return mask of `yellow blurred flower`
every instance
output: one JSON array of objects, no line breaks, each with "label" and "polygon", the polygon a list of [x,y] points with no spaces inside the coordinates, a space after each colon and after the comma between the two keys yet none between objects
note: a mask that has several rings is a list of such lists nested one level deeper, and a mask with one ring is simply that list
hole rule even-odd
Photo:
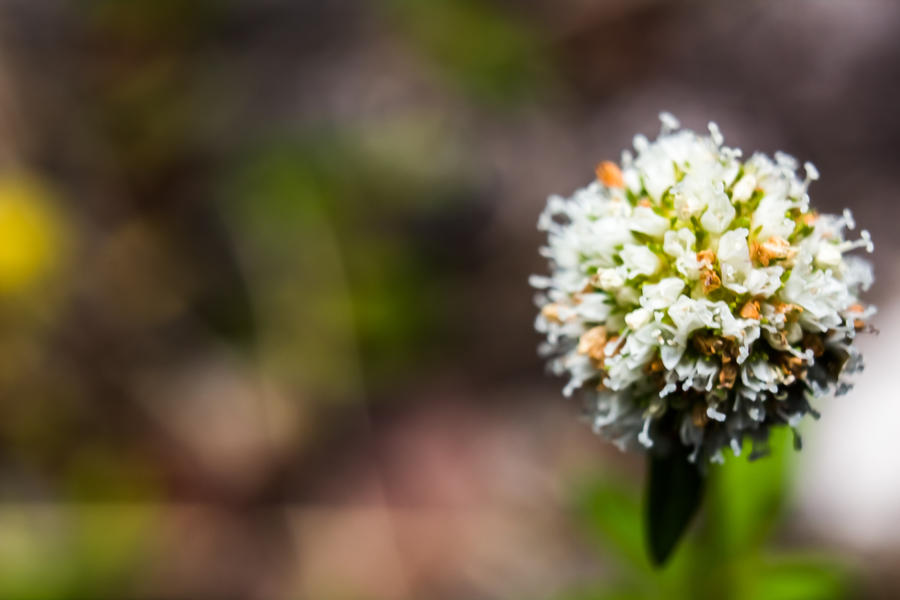
[{"label": "yellow blurred flower", "polygon": [[53,271],[60,261],[63,250],[63,228],[57,209],[53,206],[50,193],[39,181],[20,174],[1,174],[0,179],[0,294],[11,294],[29,290]]}]

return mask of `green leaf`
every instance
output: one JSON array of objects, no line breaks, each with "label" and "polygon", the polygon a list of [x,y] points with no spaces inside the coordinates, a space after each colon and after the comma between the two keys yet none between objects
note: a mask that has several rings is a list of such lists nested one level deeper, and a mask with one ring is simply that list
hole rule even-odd
[{"label": "green leaf", "polygon": [[790,431],[786,428],[774,430],[769,439],[770,454],[752,462],[746,458],[751,452],[750,441],[746,442],[741,457],[727,456],[724,465],[713,469],[710,478],[709,516],[724,551],[730,555],[734,555],[750,552],[762,545],[770,536],[778,520],[784,500],[788,475],[788,464],[793,455],[790,446]]},{"label": "green leaf", "polygon": [[848,590],[848,575],[844,569],[830,561],[806,557],[783,557],[763,564],[754,578],[753,592],[747,597],[752,600],[835,600],[846,597]]},{"label": "green leaf", "polygon": [[620,589],[614,588],[587,589],[581,590],[571,590],[555,597],[555,600],[649,600],[658,597],[650,593],[634,590],[627,588]]},{"label": "green leaf", "polygon": [[636,490],[607,481],[595,480],[578,493],[577,508],[597,542],[610,550],[617,556],[638,567],[646,569],[647,564],[643,547],[640,500]]},{"label": "green leaf", "polygon": [[664,564],[678,543],[700,505],[703,496],[704,480],[696,465],[689,462],[682,445],[676,445],[677,449],[664,456],[648,456],[648,473],[646,493],[646,520],[648,548],[651,560],[655,565],[660,566]]},{"label": "green leaf", "polygon": [[546,59],[539,31],[511,11],[504,11],[494,3],[481,0],[434,0],[426,3],[416,0],[391,0],[384,4],[400,28],[400,32],[413,42],[424,56],[431,59],[433,66],[467,92],[480,99],[496,103],[503,103],[529,98],[552,81],[552,66]]}]

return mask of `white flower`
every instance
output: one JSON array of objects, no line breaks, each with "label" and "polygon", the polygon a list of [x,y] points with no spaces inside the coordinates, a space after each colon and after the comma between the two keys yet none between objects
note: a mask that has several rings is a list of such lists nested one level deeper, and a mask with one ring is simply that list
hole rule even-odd
[{"label": "white flower", "polygon": [[769,266],[771,267],[755,268],[750,270],[743,282],[743,286],[750,295],[756,297],[769,297],[773,295],[782,284],[781,277],[785,270],[780,266]]},{"label": "white flower", "polygon": [[795,226],[795,222],[784,215],[791,208],[793,203],[787,198],[775,195],[766,195],[761,200],[758,207],[754,213],[751,226],[757,233],[758,238],[763,240],[773,237],[788,238]]},{"label": "white flower", "polygon": [[860,302],[859,294],[872,286],[871,265],[850,253],[860,247],[872,252],[870,235],[863,230],[857,240],[846,240],[843,234],[856,226],[848,211],[838,216],[809,212],[808,185],[820,175],[810,163],[804,164],[805,178],[797,176],[798,160],[780,152],[772,159],[758,152],[742,163],[740,150],[724,147],[720,129],[711,123],[708,137],[680,129],[676,118],[664,113],[662,132],[655,141],[635,135],[634,153],[623,151],[621,169],[611,162],[600,163],[596,180],[567,199],[552,195],[537,224],[549,241],[540,252],[552,262],[551,276],[533,276],[529,282],[540,290],[535,328],[547,339],[541,346],[554,373],[568,376],[564,394],[580,391],[592,398],[594,429],[621,447],[654,447],[659,436],[674,438],[693,448],[690,456],[719,461],[726,446],[738,454],[745,437],[763,441],[772,425],[797,426],[816,397],[846,390],[845,374],[861,368],[861,359],[851,342],[875,309]]},{"label": "white flower", "polygon": [[618,269],[613,268],[599,269],[597,275],[597,286],[606,291],[615,291],[622,287],[626,281],[624,277],[620,274]]},{"label": "white flower", "polygon": [[739,181],[734,186],[732,192],[732,200],[735,202],[745,202],[751,198],[757,183],[755,177],[751,174],[748,173],[743,175]]},{"label": "white flower", "polygon": [[630,243],[625,244],[620,254],[624,266],[628,274],[628,280],[639,275],[644,275],[648,276],[654,274],[660,266],[660,261],[656,254],[645,246]]},{"label": "white flower", "polygon": [[821,244],[815,257],[815,261],[817,265],[823,268],[834,268],[840,266],[842,259],[842,253],[837,245],[828,243]]},{"label": "white flower", "polygon": [[613,305],[608,295],[604,293],[590,293],[580,295],[580,301],[574,308],[575,313],[586,321],[591,322],[602,322],[606,321],[610,314]]},{"label": "white flower", "polygon": [[752,267],[749,254],[749,248],[747,242],[747,238],[749,231],[745,228],[740,228],[726,233],[720,238],[717,249],[717,255],[720,263],[728,265],[732,267],[735,273],[746,274]]},{"label": "white flower", "polygon": [[649,235],[653,237],[661,237],[666,233],[669,228],[669,220],[654,213],[650,207],[644,206],[637,206],[632,213],[630,221],[630,230]]},{"label": "white flower", "polygon": [[738,293],[743,293],[748,290],[741,284],[748,273],[752,270],[752,266],[747,239],[749,232],[745,227],[724,233],[718,242],[717,253],[718,259],[721,266],[722,275],[721,279],[724,285]]},{"label": "white flower", "polygon": [[625,321],[629,328],[633,330],[639,329],[651,321],[652,315],[651,311],[645,308],[638,308],[625,316]]},{"label": "white flower", "polygon": [[675,277],[672,277],[661,280],[654,284],[644,284],[640,301],[643,307],[649,310],[657,310],[666,308],[673,304],[685,286],[685,282],[679,278]]},{"label": "white flower", "polygon": [[685,227],[676,231],[666,231],[664,238],[663,251],[668,255],[675,259],[675,268],[680,274],[690,280],[696,280],[699,276],[700,265],[696,257],[696,253],[693,249],[696,241],[695,234],[690,230]]},{"label": "white flower", "polygon": [[686,340],[695,330],[702,328],[714,328],[716,324],[713,313],[710,309],[712,303],[706,300],[694,300],[682,295],[671,305],[667,311],[675,326],[677,337],[682,340]]},{"label": "white flower", "polygon": [[686,177],[683,181],[679,183],[672,189],[673,203],[676,215],[683,220],[688,220],[693,216],[697,215],[705,209],[708,201],[709,191],[703,187],[708,186],[709,182]]},{"label": "white flower", "polygon": [[669,231],[665,232],[663,249],[665,253],[674,258],[679,258],[687,254],[694,254],[693,248],[695,244],[696,240],[695,234],[690,229],[682,228],[675,231]]},{"label": "white flower", "polygon": [[725,231],[736,215],[736,211],[731,201],[725,193],[722,182],[716,182],[713,188],[713,192],[710,196],[704,213],[701,218],[701,224],[708,232],[717,234]]}]

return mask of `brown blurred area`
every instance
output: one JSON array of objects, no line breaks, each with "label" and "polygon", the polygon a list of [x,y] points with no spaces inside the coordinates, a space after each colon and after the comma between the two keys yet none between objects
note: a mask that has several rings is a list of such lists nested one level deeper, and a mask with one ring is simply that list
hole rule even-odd
[{"label": "brown blurred area", "polygon": [[[594,437],[537,358],[529,274],[544,271],[535,222],[547,196],[584,186],[601,159],[616,159],[635,133],[656,134],[658,112],[666,109],[697,130],[716,120],[730,145],[770,153],[780,149],[816,164],[823,178],[810,189],[815,206],[830,213],[849,207],[875,240],[876,284],[868,299],[883,308],[864,392],[889,399],[898,316],[900,191],[900,4],[887,0],[668,2],[657,0],[371,0],[1,0],[0,16],[0,598],[215,598],[404,599],[601,598],[560,595],[591,580],[610,581],[617,562],[592,546],[573,510],[572,489],[599,473],[636,487],[643,465]],[[823,548],[852,562],[858,572],[854,597],[895,598],[900,547],[897,445],[884,428],[900,420],[895,408],[876,433],[832,426],[803,450],[801,489],[789,503],[784,545]],[[858,540],[843,516],[867,512],[864,505],[832,493],[852,480],[856,465],[822,450],[868,437],[872,440],[871,488],[855,488],[881,499],[870,537]],[[869,406],[858,391],[832,406]]]}]

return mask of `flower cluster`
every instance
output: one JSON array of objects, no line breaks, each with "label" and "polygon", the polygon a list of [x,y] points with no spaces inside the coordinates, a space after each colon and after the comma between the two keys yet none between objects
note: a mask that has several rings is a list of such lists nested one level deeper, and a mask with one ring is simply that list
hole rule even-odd
[{"label": "flower cluster", "polygon": [[849,390],[845,376],[863,367],[852,341],[875,310],[860,303],[858,295],[873,283],[869,263],[847,252],[860,247],[873,251],[868,231],[862,231],[860,239],[848,242],[843,233],[856,227],[848,210],[839,216],[817,213],[809,207],[808,185],[819,176],[814,166],[806,162],[802,179],[795,158],[778,152],[773,159],[758,153],[742,161],[742,151],[725,146],[718,127],[710,122],[708,137],[681,128],[675,117],[663,112],[661,133],[654,142],[639,134],[634,140],[634,153],[623,151],[620,166],[606,161],[597,166],[597,179],[568,198],[551,196],[537,226],[549,236],[540,253],[551,261],[551,276],[532,276],[531,285],[539,289],[536,329],[547,337],[541,349],[554,373],[570,377],[563,393],[585,392],[594,428],[622,447],[685,444],[692,460],[721,460],[724,446],[739,454],[746,436],[754,442],[755,451],[764,450],[770,427],[783,424],[795,428],[806,414],[818,415],[809,403],[824,395]]}]

